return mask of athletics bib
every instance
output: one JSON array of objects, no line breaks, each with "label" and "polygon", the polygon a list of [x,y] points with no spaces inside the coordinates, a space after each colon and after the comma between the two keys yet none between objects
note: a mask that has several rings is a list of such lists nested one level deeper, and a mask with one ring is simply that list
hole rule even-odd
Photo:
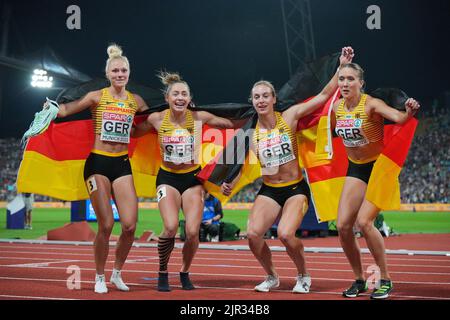
[{"label": "athletics bib", "polygon": [[177,164],[186,163],[191,163],[194,159],[194,136],[189,133],[187,129],[175,129],[172,136],[162,136],[162,144],[164,152],[163,155],[163,160],[169,162]]},{"label": "athletics bib", "polygon": [[102,115],[101,134],[100,139],[103,141],[126,143],[130,143],[130,133],[132,125],[133,120],[133,116],[126,114],[122,114],[110,112],[103,112]]},{"label": "athletics bib", "polygon": [[343,139],[343,144],[347,147],[357,147],[365,145],[369,143],[369,141],[366,136],[362,127],[363,125],[363,119],[355,119],[351,116],[346,116],[346,119],[337,119],[335,133]]},{"label": "athletics bib", "polygon": [[264,139],[258,143],[259,158],[262,166],[265,168],[276,167],[284,164],[296,159],[295,155],[294,155],[292,143],[287,133],[281,134],[277,132],[270,132]]}]

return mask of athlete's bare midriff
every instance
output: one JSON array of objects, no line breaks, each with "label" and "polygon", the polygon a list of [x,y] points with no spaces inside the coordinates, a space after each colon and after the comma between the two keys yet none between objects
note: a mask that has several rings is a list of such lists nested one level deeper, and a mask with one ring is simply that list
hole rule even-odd
[{"label": "athlete's bare midriff", "polygon": [[[297,160],[293,160],[280,166],[271,168],[263,168],[263,183],[278,184],[288,183],[292,181],[299,180],[301,177],[301,172]],[[272,170],[275,172],[272,175],[264,174],[264,171],[268,170]]]},{"label": "athlete's bare midriff", "polygon": [[100,140],[100,135],[95,135],[94,149],[97,150],[106,152],[111,153],[118,153],[123,152],[128,150],[128,144],[124,143],[113,142],[109,142]]},{"label": "athlete's bare midriff", "polygon": [[383,140],[381,140],[376,142],[372,142],[366,145],[357,147],[346,147],[346,150],[348,157],[356,161],[362,161],[370,159],[375,157],[380,154],[384,146]]}]

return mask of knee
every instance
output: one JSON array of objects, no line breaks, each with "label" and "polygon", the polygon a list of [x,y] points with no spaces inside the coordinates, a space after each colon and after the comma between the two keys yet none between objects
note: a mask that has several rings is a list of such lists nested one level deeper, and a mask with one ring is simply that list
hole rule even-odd
[{"label": "knee", "polygon": [[359,218],[357,221],[357,225],[359,228],[363,233],[364,234],[366,234],[374,227],[373,220],[365,218]]},{"label": "knee", "polygon": [[277,230],[278,239],[284,244],[290,243],[294,238],[295,240],[295,233],[286,232],[285,230]]},{"label": "knee", "polygon": [[133,236],[134,236],[136,229],[136,224],[124,224],[126,225],[122,225],[122,233],[126,235]]},{"label": "knee", "polygon": [[194,239],[198,239],[199,237],[199,227],[198,229],[194,228],[186,228],[185,235],[186,233],[186,239],[190,240]]},{"label": "knee", "polygon": [[343,223],[338,221],[336,227],[340,236],[345,236],[352,235],[353,233],[353,226],[348,223]]},{"label": "knee", "polygon": [[252,229],[249,229],[247,232],[247,239],[250,241],[254,241],[260,239],[262,239],[263,235],[256,231]]},{"label": "knee", "polygon": [[108,223],[99,224],[98,229],[98,235],[106,237],[108,237],[111,235],[114,224],[114,222],[110,223],[111,222],[106,222]]},{"label": "knee", "polygon": [[171,225],[169,226],[165,226],[163,234],[165,238],[174,238],[176,236],[177,232],[177,226],[175,225]]}]

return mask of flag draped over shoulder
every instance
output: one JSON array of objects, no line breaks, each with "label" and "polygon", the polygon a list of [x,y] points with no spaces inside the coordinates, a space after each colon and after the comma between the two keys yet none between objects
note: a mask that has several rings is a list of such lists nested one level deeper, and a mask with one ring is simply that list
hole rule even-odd
[{"label": "flag draped over shoulder", "polygon": [[[45,195],[64,200],[72,201],[85,199],[89,198],[85,185],[83,177],[84,164],[94,144],[94,132],[91,114],[88,109],[79,113],[63,118],[57,118],[43,134],[30,138],[25,148],[17,179],[17,187],[19,192],[27,192]],[[128,150],[137,194],[141,197],[156,197],[156,176],[161,163],[161,159],[158,139],[156,131],[152,131],[142,137],[138,138],[132,138]],[[204,164],[210,161],[222,150],[225,143],[224,137],[232,138],[235,131],[229,132],[225,130],[212,129],[205,125],[202,129],[201,161]],[[145,120],[149,113],[162,111],[168,107],[161,92],[151,88],[131,83],[126,87],[129,91],[140,95],[150,107],[148,111],[135,115],[135,124]],[[214,114],[232,119],[241,119],[249,116],[252,107],[247,104],[225,103],[195,107],[193,110],[206,110]],[[57,98],[58,103],[65,103],[79,99],[89,92],[107,87],[108,83],[102,79],[97,79],[63,91]]]},{"label": "flag draped over shoulder", "polygon": [[[94,134],[90,111],[86,110],[65,118],[57,118],[43,134],[30,138],[24,152],[17,179],[18,192],[36,193],[68,201],[80,200],[89,198],[83,180],[84,163],[94,145]],[[228,119],[249,119],[241,129],[218,130],[203,126],[201,157],[202,169],[198,176],[208,191],[224,203],[245,186],[261,176],[261,170],[256,156],[250,149],[251,133],[256,126],[257,114],[250,104],[224,103],[196,107],[192,110],[204,110]],[[338,204],[348,165],[348,159],[342,142],[331,129],[331,104],[336,95],[314,113],[299,120],[297,129],[298,157],[301,167],[305,169],[307,179],[310,186],[318,220],[322,222],[336,219]],[[405,160],[417,125],[415,118],[402,125],[385,123],[385,148],[375,164],[368,186],[366,198],[382,210],[397,209],[400,203],[398,176]],[[304,101],[321,91],[335,72],[339,57],[337,53],[302,66],[290,80],[279,91],[276,111],[282,112],[297,102]],[[137,194],[141,197],[154,197],[156,192],[156,177],[161,161],[157,132],[153,131],[137,139],[132,138],[129,147],[129,154]],[[131,83],[126,90],[140,95],[151,108],[145,112],[135,116],[135,123],[142,121],[152,112],[159,112],[167,108],[162,93],[157,90]],[[90,91],[98,90],[109,85],[105,80],[95,80],[61,92],[57,99],[58,103],[66,103],[80,98]],[[382,99],[390,106],[401,108],[408,97],[402,91],[395,89],[381,89],[370,93],[374,97]],[[220,187],[223,182],[231,182],[239,173],[241,177],[229,198],[221,194]]]},{"label": "flag draped over shoulder", "polygon": [[297,138],[300,166],[305,169],[305,175],[311,190],[311,199],[314,204],[317,220],[320,222],[328,221],[336,219],[338,204],[344,181],[348,165],[345,148],[340,138],[331,134],[331,115],[332,103],[337,99],[337,91],[334,96],[328,100],[324,106],[315,112],[299,120],[297,130]]},{"label": "flag draped over shoulder", "polygon": [[[305,169],[310,187],[318,221],[321,222],[333,220],[337,218],[339,200],[343,187],[348,166],[348,158],[342,140],[332,131],[330,118],[332,105],[330,103],[336,99],[332,99],[323,108],[299,121],[297,134],[301,164]],[[394,210],[400,208],[400,188],[398,178],[414,136],[417,120],[413,118],[403,125],[393,124],[385,119],[384,132],[384,147],[382,153],[376,161],[367,187],[366,198],[381,210]],[[370,95],[383,100],[387,104],[397,109],[404,109],[404,104],[408,97],[404,92],[398,89],[389,88],[374,90]]]},{"label": "flag draped over shoulder", "polygon": [[[384,132],[384,149],[375,163],[368,185],[366,195],[366,199],[373,203],[379,210],[396,210],[400,208],[400,189],[398,177],[406,159],[418,122],[417,118],[411,118],[405,123],[401,125],[390,122],[385,119]],[[404,110],[404,104],[408,97],[403,91],[393,88],[378,89],[371,93],[371,96],[378,98],[384,101],[389,105],[397,109]]]},{"label": "flag draped over shoulder", "polygon": [[[311,189],[311,194],[318,222],[336,220],[339,202],[348,166],[348,158],[342,140],[335,134],[331,124],[332,110],[332,104],[340,96],[337,90],[335,94],[325,105],[309,115],[299,120],[297,129],[298,157],[300,166],[305,169],[306,177]],[[398,209],[400,205],[400,195],[398,179],[399,174],[407,155],[417,123],[415,118],[402,125],[397,125],[385,121],[384,131],[384,141],[385,147],[382,153],[375,163],[366,194],[366,198],[382,210]],[[232,143],[199,173],[198,177],[203,181],[206,189],[224,203],[245,186],[261,176],[261,170],[255,155],[250,148],[251,137],[244,132],[238,132]],[[314,62],[305,68],[299,70],[293,77],[280,91],[278,98],[286,103],[278,104],[275,109],[281,112],[295,103],[306,100],[319,91],[329,80],[335,71],[339,55],[335,54]],[[371,95],[382,100],[394,108],[402,109],[408,97],[405,93],[397,89],[376,89]],[[221,192],[220,187],[223,182],[231,182],[240,172],[240,176],[231,196],[226,197]],[[237,154],[238,162],[223,162],[227,157],[227,153]],[[254,129],[256,124],[256,114],[243,129]]]},{"label": "flag draped over shoulder", "polygon": [[[43,134],[30,138],[25,148],[17,177],[17,186],[18,192],[27,192],[45,195],[64,200],[70,201],[86,199],[89,197],[83,179],[84,162],[94,146],[94,133],[91,112],[87,109],[76,114],[63,118],[57,118]],[[81,98],[90,91],[98,90],[108,86],[107,80],[97,79],[63,91],[59,95],[57,99],[58,103],[66,103]],[[149,103],[156,106],[164,101],[162,95],[156,90],[132,83],[126,88],[132,92],[138,92]],[[136,186],[140,194],[145,194],[149,190],[141,181],[142,176],[138,174],[138,182]],[[138,139],[131,139],[129,151],[130,159],[136,148]],[[132,167],[136,165],[132,159],[131,163]],[[152,178],[149,174],[146,178]]]},{"label": "flag draped over shoulder", "polygon": [[[19,192],[29,192],[45,195],[64,200],[72,201],[89,198],[83,180],[84,163],[93,146],[94,138],[90,111],[86,110],[64,118],[57,118],[43,134],[30,138],[24,152],[17,179],[17,187]],[[159,147],[156,132],[151,132],[146,135],[137,139],[132,138],[129,148],[129,153],[137,195],[144,197],[154,197],[156,175],[161,162]],[[236,132],[232,130],[223,130],[211,129],[203,126],[201,162],[204,165],[217,157]],[[255,112],[251,104],[230,103],[196,106],[194,110],[204,110],[229,119],[250,119],[249,124],[253,121]],[[130,82],[126,90],[141,96],[151,108],[141,115],[137,114],[135,118],[137,123],[144,120],[149,113],[162,111],[168,107],[164,100],[163,94],[158,90]],[[97,79],[60,92],[56,100],[60,103],[66,103],[79,99],[91,91],[99,90],[110,85],[105,79]],[[298,73],[282,89],[284,93],[280,96],[280,100],[295,99],[299,96],[305,95],[304,91],[310,89],[304,86],[304,73]],[[310,63],[307,67],[314,76],[309,79],[308,84],[321,83],[316,75],[326,72],[322,63]],[[229,172],[236,174],[240,170],[232,164],[223,176],[227,176]],[[292,103],[288,101],[278,107],[285,108]],[[255,178],[250,178],[247,182],[252,182]],[[338,57],[338,53],[333,56]]]},{"label": "flag draped over shoulder", "polygon": [[[220,154],[198,174],[198,178],[202,180],[206,189],[223,203],[227,201],[244,187],[261,176],[261,169],[256,156],[250,148],[251,138],[251,133],[255,127],[257,122],[257,116],[253,107],[252,110],[252,117],[242,129],[238,131],[236,135],[226,147],[223,153]],[[279,91],[277,96],[279,103],[275,106],[275,110],[281,112],[298,102],[305,101],[322,90],[332,77],[336,71],[340,53],[336,53],[300,66],[292,77]],[[224,196],[221,192],[220,187],[223,182],[230,182],[234,180],[238,174],[241,174],[230,196]],[[319,121],[311,118],[311,122],[304,128],[306,129],[310,126],[316,126]],[[314,154],[316,138],[314,138],[308,146],[313,148],[312,151]],[[313,115],[319,115],[326,109],[323,107]],[[302,132],[306,135],[306,131]]]}]

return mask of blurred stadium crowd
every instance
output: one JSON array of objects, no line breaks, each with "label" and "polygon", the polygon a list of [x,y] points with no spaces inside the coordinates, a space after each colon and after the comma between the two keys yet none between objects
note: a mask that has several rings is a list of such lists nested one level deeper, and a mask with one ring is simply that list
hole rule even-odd
[{"label": "blurred stadium crowd", "polygon": [[[430,107],[422,106],[421,111],[418,115],[420,122],[405,164],[400,175],[401,197],[403,203],[449,203],[450,157],[449,149],[450,143],[450,92],[446,92],[443,99],[436,99]],[[0,186],[0,201],[10,201],[16,196],[15,180],[22,156],[22,151],[19,138],[15,138],[0,139]],[[256,195],[261,185],[261,179],[258,179],[255,183],[244,188],[232,198],[231,202],[253,202]],[[35,201],[49,201],[54,200],[45,196],[35,195]],[[153,201],[156,199],[139,199],[143,201]]]}]

